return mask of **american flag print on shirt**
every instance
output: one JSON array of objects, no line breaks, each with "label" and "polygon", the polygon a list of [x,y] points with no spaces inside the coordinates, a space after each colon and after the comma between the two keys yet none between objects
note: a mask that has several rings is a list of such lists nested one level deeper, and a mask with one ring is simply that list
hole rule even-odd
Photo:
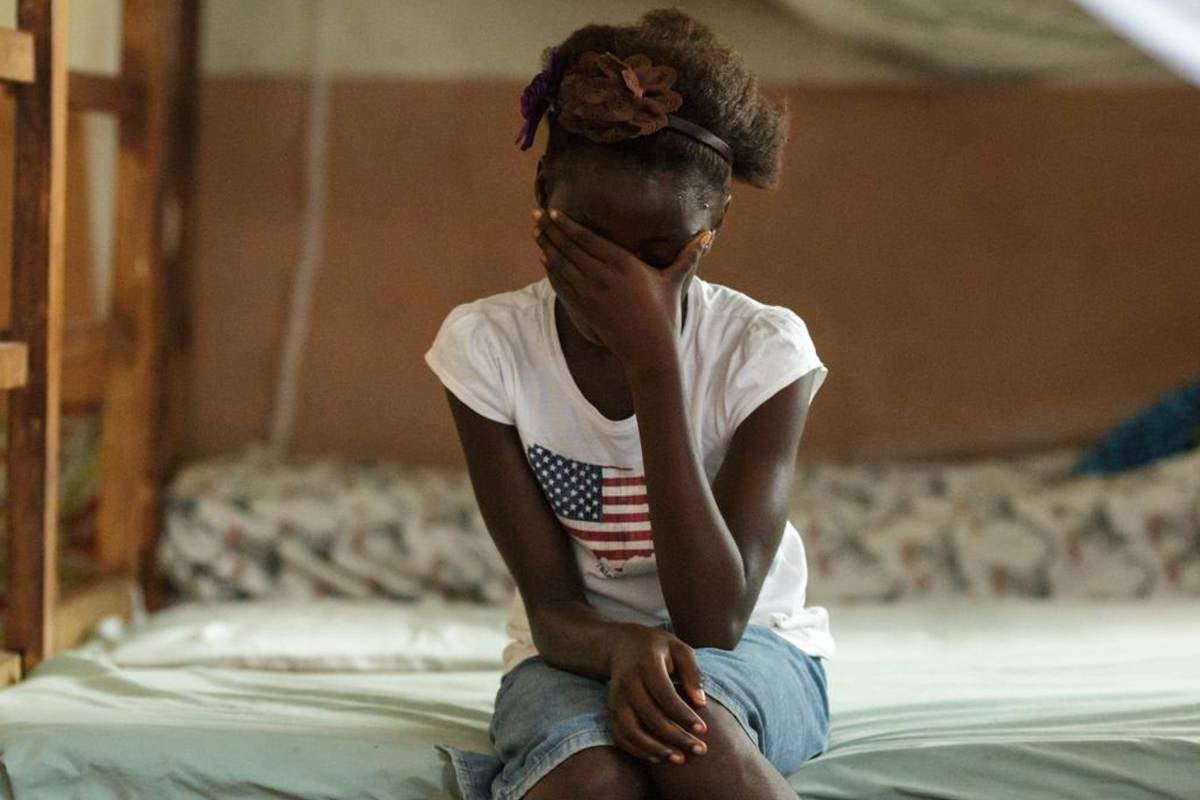
[{"label": "american flag print on shirt", "polygon": [[531,464],[546,497],[560,522],[571,536],[588,548],[596,558],[618,571],[629,559],[640,556],[653,558],[654,550],[644,472],[633,468],[589,463],[568,458],[538,444],[531,444],[527,449]]}]

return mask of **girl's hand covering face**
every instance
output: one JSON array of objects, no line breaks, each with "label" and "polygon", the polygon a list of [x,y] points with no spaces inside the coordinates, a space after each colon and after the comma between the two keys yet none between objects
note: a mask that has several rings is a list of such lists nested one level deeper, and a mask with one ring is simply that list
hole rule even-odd
[{"label": "girl's hand covering face", "polygon": [[705,755],[708,746],[697,735],[707,732],[707,726],[672,683],[672,672],[690,701],[699,707],[707,704],[701,685],[701,673],[692,648],[673,634],[662,629],[632,623],[616,640],[611,652],[607,701],[610,725],[615,744],[630,755],[655,763],[666,761],[678,764],[685,763],[687,756]]},{"label": "girl's hand covering face", "polygon": [[542,252],[542,264],[555,291],[569,303],[573,311],[583,316],[600,338],[603,344],[627,365],[653,356],[657,344],[677,338],[681,328],[681,290],[711,245],[712,231],[702,230],[687,243],[669,266],[659,269],[649,265],[624,248],[574,221],[560,210],[551,209],[548,214],[538,210],[533,212],[535,222],[534,237]]}]

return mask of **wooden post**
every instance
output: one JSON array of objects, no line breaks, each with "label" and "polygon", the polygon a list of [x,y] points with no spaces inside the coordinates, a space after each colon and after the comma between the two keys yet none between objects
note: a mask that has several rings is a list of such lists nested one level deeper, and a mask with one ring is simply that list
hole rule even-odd
[{"label": "wooden post", "polygon": [[[199,0],[180,0],[172,15],[171,52],[175,57],[169,69],[168,105],[169,109],[163,172],[164,228],[161,268],[163,283],[162,373],[157,432],[158,448],[153,460],[157,471],[155,482],[159,490],[154,523],[160,525],[163,518],[163,485],[186,456],[189,447],[192,417],[190,384],[191,322],[191,268],[194,250],[196,130],[195,118],[198,102]],[[141,578],[150,610],[164,606],[162,577],[154,557],[157,529],[142,541]]]},{"label": "wooden post", "polygon": [[161,397],[161,326],[163,279],[161,258],[163,135],[167,76],[164,68],[171,10],[179,0],[124,0],[122,24],[122,80],[136,86],[143,103],[136,115],[121,114],[117,174],[117,218],[112,286],[112,316],[108,387],[102,429],[101,461],[104,471],[98,507],[97,554],[102,570],[138,576],[142,550],[157,530],[159,470],[156,465],[156,439]]},{"label": "wooden post", "polygon": [[21,654],[26,672],[47,656],[53,640],[52,611],[57,595],[57,511],[60,379],[63,308],[63,271],[65,204],[67,94],[68,0],[19,0],[18,27],[33,36],[34,82],[17,86],[12,244],[13,248],[11,336],[27,348],[27,380],[24,387],[9,391],[8,510],[10,537],[6,647]]},{"label": "wooden post", "polygon": [[188,381],[192,329],[190,281],[194,251],[196,132],[196,115],[198,106],[199,48],[199,0],[181,0],[174,51],[177,55],[170,97],[171,103],[167,158],[164,175],[165,214],[173,220],[173,235],[164,239],[162,268],[165,283],[164,360],[166,367],[166,402],[162,421],[164,452],[162,462],[165,469],[173,469],[185,458],[190,444],[191,414]]}]

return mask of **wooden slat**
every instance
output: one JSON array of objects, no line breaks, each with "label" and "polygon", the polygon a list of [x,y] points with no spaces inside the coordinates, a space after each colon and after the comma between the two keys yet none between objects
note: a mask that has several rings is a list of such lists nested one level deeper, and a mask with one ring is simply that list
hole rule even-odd
[{"label": "wooden slat", "polygon": [[122,77],[101,75],[72,71],[69,76],[69,105],[72,111],[103,111],[115,114],[125,119],[137,116],[141,112],[143,91],[141,84]]},{"label": "wooden slat", "polygon": [[93,199],[89,189],[93,184],[93,170],[89,169],[93,156],[88,147],[88,121],[79,114],[68,115],[67,131],[68,151],[67,163],[66,238],[64,257],[64,319],[68,324],[73,320],[88,320],[104,314],[96,302],[95,241]]},{"label": "wooden slat", "polygon": [[[155,459],[159,487],[183,461],[189,448],[192,427],[191,358],[192,323],[191,277],[194,248],[194,228],[196,193],[196,121],[200,27],[199,0],[182,0],[177,17],[175,44],[168,51],[177,54],[173,84],[169,91],[169,111],[166,131],[167,151],[164,157],[164,213],[176,223],[167,227],[174,235],[164,235],[162,266],[164,300],[160,410]],[[156,542],[153,537],[142,542],[143,551],[141,579],[147,605],[153,611],[166,604],[163,577],[152,554]],[[160,508],[155,518],[164,518]]]},{"label": "wooden slat", "polygon": [[5,634],[7,649],[22,653],[26,672],[48,655],[53,639],[51,611],[57,594],[57,510],[61,344],[64,291],[63,270],[65,207],[68,25],[66,0],[19,0],[18,27],[33,34],[37,82],[16,85],[16,99],[11,336],[28,347],[28,378],[25,387],[9,392],[8,509],[10,551]]},{"label": "wooden slat", "polygon": [[16,653],[0,650],[0,688],[14,684],[20,680],[22,675],[20,655]]},{"label": "wooden slat", "polygon": [[24,343],[16,342],[0,342],[0,390],[7,390],[17,388],[25,385],[27,378],[27,363],[28,349]]},{"label": "wooden slat", "polygon": [[11,236],[14,175],[14,145],[16,121],[15,87],[0,85],[0,259],[7,259],[0,271],[0,331],[4,331],[4,338],[9,338],[11,301],[10,292]]},{"label": "wooden slat", "polygon": [[25,31],[0,28],[0,81],[31,83],[35,77],[34,54],[34,37]]},{"label": "wooden slat", "polygon": [[109,334],[110,328],[107,320],[67,321],[64,332],[61,403],[64,410],[77,411],[98,408],[103,402],[107,388],[109,351],[110,347]]},{"label": "wooden slat", "polygon": [[155,439],[161,399],[160,379],[162,292],[161,243],[163,156],[168,25],[179,5],[171,0],[126,0],[122,5],[122,76],[145,87],[142,110],[135,121],[122,120],[117,172],[115,251],[112,280],[112,323],[108,386],[102,429],[101,459],[105,473],[100,492],[97,528],[97,553],[101,568],[138,574],[140,555],[157,530],[159,470],[155,462]]},{"label": "wooden slat", "polygon": [[54,611],[54,628],[53,651],[57,652],[78,645],[98,621],[109,615],[117,615],[123,618],[129,618],[133,609],[134,584],[130,578],[120,575],[110,575],[100,577],[76,589],[66,596],[60,599]]}]

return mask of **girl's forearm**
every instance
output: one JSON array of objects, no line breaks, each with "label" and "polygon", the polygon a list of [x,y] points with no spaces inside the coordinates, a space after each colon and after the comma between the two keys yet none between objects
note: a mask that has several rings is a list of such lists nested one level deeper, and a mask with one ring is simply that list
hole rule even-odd
[{"label": "girl's forearm", "polygon": [[530,612],[530,622],[534,643],[545,662],[551,666],[603,681],[609,678],[611,654],[614,645],[625,628],[632,623],[617,622],[607,617],[586,602],[564,601],[545,605]]},{"label": "girl's forearm", "polygon": [[743,559],[716,503],[696,450],[687,408],[676,342],[668,339],[643,351],[647,357],[626,365],[626,375],[632,393],[639,430],[659,580],[676,635],[693,647],[712,646],[732,649],[740,638],[742,625],[738,617],[746,587]]}]

